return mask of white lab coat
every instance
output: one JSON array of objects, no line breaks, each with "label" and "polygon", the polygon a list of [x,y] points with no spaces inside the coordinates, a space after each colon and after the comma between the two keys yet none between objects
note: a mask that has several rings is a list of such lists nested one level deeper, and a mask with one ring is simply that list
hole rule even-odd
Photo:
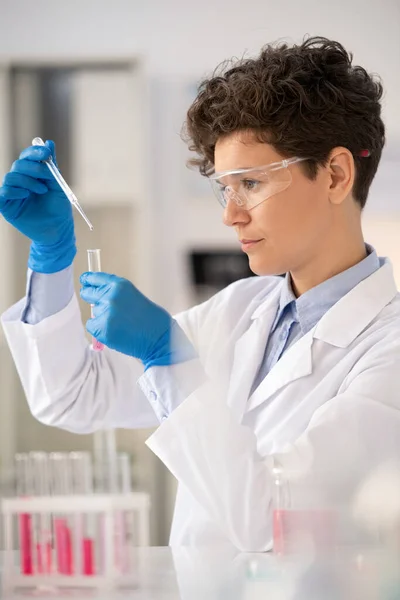
[{"label": "white lab coat", "polygon": [[[369,472],[380,466],[400,459],[400,304],[390,263],[385,260],[379,270],[358,285],[329,310],[312,330],[290,347],[254,392],[250,394],[252,383],[263,356],[266,343],[277,308],[282,279],[273,277],[252,278],[236,282],[206,302],[178,315],[177,320],[198,351],[200,360],[157,369],[157,378],[188,396],[146,442],[179,481],[179,486],[170,544],[232,544],[240,550],[261,551],[271,549],[272,466],[275,459],[288,474],[300,471],[315,493],[328,502],[349,503]],[[75,297],[64,310],[33,326],[21,323],[20,318],[23,300],[2,316],[3,326],[33,415],[44,423],[79,433],[90,432],[103,425],[129,428],[146,427],[158,424],[150,402],[161,389],[151,391],[138,361],[107,349],[102,353],[92,353],[88,346]],[[194,383],[201,364],[208,379],[200,385]]]}]

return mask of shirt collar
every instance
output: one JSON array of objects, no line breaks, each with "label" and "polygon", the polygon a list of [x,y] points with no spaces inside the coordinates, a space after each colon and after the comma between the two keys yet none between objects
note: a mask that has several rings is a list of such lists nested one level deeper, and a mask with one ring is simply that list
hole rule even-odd
[{"label": "shirt collar", "polygon": [[341,273],[325,281],[296,298],[292,288],[290,274],[286,275],[281,291],[278,311],[272,328],[272,332],[276,328],[285,310],[289,307],[292,312],[293,319],[299,323],[303,335],[312,329],[327,311],[352,289],[362,281],[374,273],[380,266],[380,262],[376,252],[371,246],[366,245],[367,257],[352,267]]}]

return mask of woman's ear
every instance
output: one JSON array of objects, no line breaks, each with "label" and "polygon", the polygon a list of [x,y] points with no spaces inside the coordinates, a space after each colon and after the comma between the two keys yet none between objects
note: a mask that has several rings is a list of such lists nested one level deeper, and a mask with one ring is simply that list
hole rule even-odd
[{"label": "woman's ear", "polygon": [[333,150],[328,161],[327,168],[329,169],[331,180],[329,191],[329,199],[334,204],[341,204],[351,192],[354,183],[355,171],[354,159],[350,151],[346,148],[338,147]]}]

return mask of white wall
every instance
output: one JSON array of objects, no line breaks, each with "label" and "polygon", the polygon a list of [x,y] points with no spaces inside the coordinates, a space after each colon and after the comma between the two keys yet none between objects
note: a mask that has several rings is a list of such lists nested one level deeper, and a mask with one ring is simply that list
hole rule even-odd
[{"label": "white wall", "polygon": [[369,69],[381,73],[387,89],[387,122],[391,130],[400,132],[400,120],[398,116],[398,99],[400,95],[400,3],[396,0],[336,0],[332,2],[317,0],[284,0],[205,0],[195,3],[184,0],[70,0],[0,0],[0,57],[41,56],[50,54],[56,58],[74,55],[114,56],[141,53],[148,61],[150,71],[159,77],[202,74],[213,68],[217,62],[233,55],[240,56],[244,51],[255,52],[263,44],[276,38],[287,37],[299,40],[304,34],[323,35],[341,40],[345,46],[354,51],[355,58]]}]

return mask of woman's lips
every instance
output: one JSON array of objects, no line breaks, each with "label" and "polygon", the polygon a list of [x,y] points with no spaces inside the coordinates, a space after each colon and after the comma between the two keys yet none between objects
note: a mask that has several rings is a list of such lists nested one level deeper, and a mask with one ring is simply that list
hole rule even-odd
[{"label": "woman's lips", "polygon": [[257,244],[263,240],[261,239],[257,240],[253,240],[244,239],[240,240],[243,252],[244,251],[248,250],[253,247]]}]

